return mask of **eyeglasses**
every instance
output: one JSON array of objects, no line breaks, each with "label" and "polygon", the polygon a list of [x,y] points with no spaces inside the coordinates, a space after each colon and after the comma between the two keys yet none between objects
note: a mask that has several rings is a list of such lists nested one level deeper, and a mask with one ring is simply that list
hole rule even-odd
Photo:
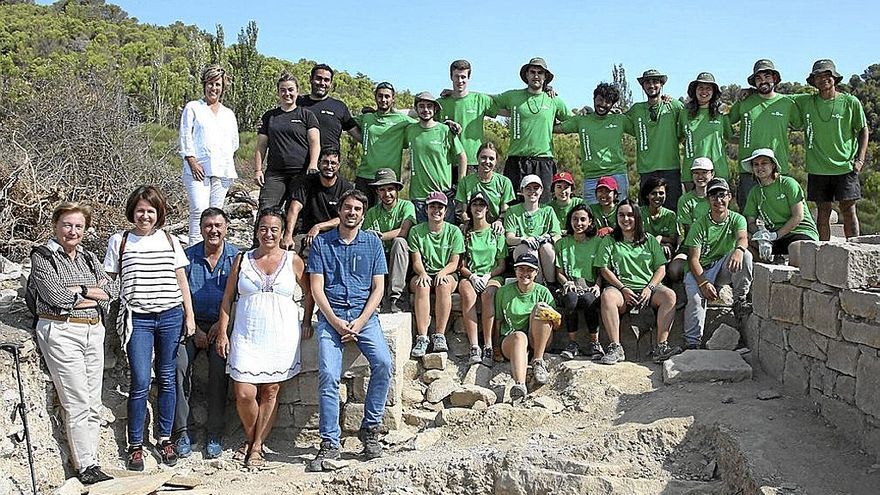
[{"label": "eyeglasses", "polygon": [[389,89],[392,93],[396,92],[394,87],[391,83],[387,82],[381,82],[376,86],[375,91],[377,91],[383,89]]}]

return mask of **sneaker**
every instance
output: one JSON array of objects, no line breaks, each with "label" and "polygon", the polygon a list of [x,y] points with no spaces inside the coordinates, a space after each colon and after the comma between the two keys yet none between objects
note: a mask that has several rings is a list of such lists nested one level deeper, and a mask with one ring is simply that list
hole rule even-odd
[{"label": "sneaker", "polygon": [[80,473],[78,477],[80,481],[83,485],[89,485],[113,479],[113,478],[102,471],[98,465],[92,465]]},{"label": "sneaker", "polygon": [[469,364],[478,364],[482,362],[482,355],[479,346],[475,345],[470,348],[469,355]]},{"label": "sneaker", "polygon": [[494,353],[492,347],[484,347],[482,353],[482,364],[485,366],[490,367],[494,366]]},{"label": "sneaker", "polygon": [[132,471],[144,471],[144,455],[142,446],[133,446],[129,448],[128,453],[128,457],[126,461],[126,469]]},{"label": "sneaker", "polygon": [[528,393],[528,391],[525,384],[516,383],[512,386],[510,392],[510,398],[512,404],[516,404],[524,400]]},{"label": "sneaker", "polygon": [[399,313],[403,311],[402,307],[400,305],[399,300],[395,298],[396,299],[391,299],[388,306],[388,312],[394,314]]},{"label": "sneaker", "polygon": [[608,347],[607,351],[599,360],[600,364],[612,365],[625,360],[625,353],[623,347],[618,343],[610,343]]},{"label": "sneaker", "polygon": [[185,458],[190,456],[192,452],[192,446],[191,441],[187,433],[188,432],[183,431],[178,437],[175,443],[177,455],[180,458]]},{"label": "sneaker", "polygon": [[429,345],[429,340],[427,336],[417,336],[416,341],[413,348],[411,352],[411,358],[419,358],[423,357],[426,353]]},{"label": "sneaker", "polygon": [[448,352],[448,347],[445,335],[438,333],[434,333],[431,339],[432,345],[432,352]]},{"label": "sneaker", "polygon": [[566,347],[560,354],[563,359],[570,360],[579,355],[579,347],[576,341],[569,341]]},{"label": "sneaker", "polygon": [[375,459],[382,455],[382,447],[379,441],[380,426],[361,427],[359,431],[358,437],[363,444],[363,449],[360,455],[367,460]]},{"label": "sneaker", "polygon": [[601,359],[605,355],[605,351],[599,342],[590,342],[588,350],[588,353],[593,361],[597,361]]},{"label": "sneaker", "polygon": [[334,446],[331,441],[325,440],[321,442],[319,451],[314,458],[306,463],[306,472],[320,472],[324,470],[323,463],[326,460],[338,460],[340,457],[340,450],[338,446]]},{"label": "sneaker", "polygon": [[215,434],[209,434],[208,437],[205,448],[205,459],[214,459],[219,458],[222,454],[222,443],[219,435]]},{"label": "sneaker", "polygon": [[686,345],[686,349],[689,350],[698,350],[702,348],[702,344],[698,342],[694,343],[687,343]]},{"label": "sneaker", "polygon": [[682,352],[682,349],[678,346],[669,346],[667,342],[662,342],[657,344],[652,353],[654,363],[661,363],[669,358]]},{"label": "sneaker", "polygon": [[541,385],[546,384],[549,379],[549,374],[546,363],[543,359],[536,359],[532,361],[532,368],[533,376],[536,382]]},{"label": "sneaker", "polygon": [[170,467],[174,466],[178,460],[178,455],[175,444],[169,440],[163,440],[157,447],[157,451],[161,459],[162,463]]}]

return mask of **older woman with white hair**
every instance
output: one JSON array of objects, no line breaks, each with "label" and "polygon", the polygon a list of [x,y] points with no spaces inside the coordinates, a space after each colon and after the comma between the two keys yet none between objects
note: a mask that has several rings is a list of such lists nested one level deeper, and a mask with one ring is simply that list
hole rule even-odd
[{"label": "older woman with white hair", "polygon": [[218,65],[209,65],[202,71],[203,98],[189,102],[184,108],[180,121],[179,138],[180,156],[184,159],[183,180],[189,196],[189,244],[194,244],[202,240],[199,223],[202,211],[209,207],[222,208],[228,190],[237,176],[234,161],[234,154],[239,146],[239,139],[237,121],[233,111],[220,102],[229,80],[223,68]]}]

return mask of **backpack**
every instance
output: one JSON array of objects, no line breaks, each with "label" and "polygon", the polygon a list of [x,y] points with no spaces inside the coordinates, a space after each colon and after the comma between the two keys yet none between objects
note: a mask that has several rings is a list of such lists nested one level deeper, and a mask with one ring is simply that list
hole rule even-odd
[{"label": "backpack", "polygon": [[[25,289],[25,302],[28,310],[32,317],[31,329],[36,329],[39,318],[37,311],[37,302],[39,296],[33,276],[33,267],[30,276],[28,276]],[[58,268],[54,256],[55,253],[45,245],[32,247],[31,254],[31,259],[35,255],[39,256],[46,260],[52,265],[52,269],[57,272]],[[88,252],[84,251],[82,253],[91,272],[95,273],[95,269],[93,257]]]}]

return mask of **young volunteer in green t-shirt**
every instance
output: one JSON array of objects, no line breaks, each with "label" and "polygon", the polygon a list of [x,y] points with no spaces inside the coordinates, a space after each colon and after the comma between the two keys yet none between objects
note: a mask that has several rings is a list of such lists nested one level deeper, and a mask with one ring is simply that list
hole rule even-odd
[{"label": "young volunteer in green t-shirt", "polygon": [[[802,189],[795,179],[780,174],[779,165],[772,150],[768,149],[757,149],[742,164],[748,173],[753,174],[757,184],[750,192],[743,213],[748,221],[749,232],[752,236],[753,255],[758,256],[758,237],[772,242],[772,255],[787,255],[789,246],[792,242],[800,240],[818,240],[818,233],[813,219],[807,207]],[[768,232],[761,237],[762,233],[758,232],[758,220],[762,221],[765,228]]]},{"label": "young volunteer in green t-shirt", "polygon": [[561,356],[566,359],[571,359],[582,353],[576,341],[578,325],[578,310],[582,310],[591,344],[584,354],[597,361],[605,353],[598,339],[600,286],[594,270],[594,260],[602,241],[597,232],[589,207],[582,203],[575,206],[569,213],[565,223],[568,234],[556,243],[556,262],[557,280],[562,287],[558,294],[560,304],[566,323],[569,341]]},{"label": "young volunteer in green t-shirt", "polygon": [[696,219],[683,244],[688,250],[689,273],[685,276],[685,286],[688,298],[685,314],[684,328],[687,347],[691,349],[701,348],[706,312],[705,301],[718,299],[718,287],[730,282],[733,290],[735,314],[739,315],[745,307],[752,279],[752,257],[747,248],[748,242],[746,221],[744,217],[728,208],[731,198],[730,187],[724,178],[714,178],[708,185],[710,211],[708,215]]},{"label": "young volunteer in green t-shirt", "polygon": [[[709,208],[706,193],[706,189],[709,182],[714,176],[714,166],[711,160],[705,157],[699,157],[694,159],[690,168],[694,189],[683,194],[679,200],[676,215],[679,240],[686,238],[690,227],[696,219],[706,216]],[[682,280],[686,271],[687,263],[687,250],[681,247],[667,266],[667,282],[677,282]]]},{"label": "young volunteer in green t-shirt", "polygon": [[[563,171],[554,175],[552,182],[553,194],[553,199],[546,205],[552,208],[557,217],[560,226],[564,226],[568,217],[568,213],[577,205],[582,203],[583,201],[580,197],[572,196],[574,185],[574,180],[569,172]],[[565,232],[563,229],[563,236]]]},{"label": "young volunteer in green t-shirt", "polygon": [[683,151],[681,163],[682,182],[687,184],[692,183],[691,166],[695,158],[702,157],[710,158],[715,166],[715,175],[726,179],[730,177],[726,149],[726,143],[731,140],[732,131],[728,116],[721,112],[721,96],[720,89],[711,73],[703,72],[698,75],[696,79],[689,84],[687,92],[689,99],[684,108],[679,114],[679,133],[682,138]]},{"label": "young volunteer in green t-shirt", "polygon": [[409,247],[406,240],[409,230],[415,223],[415,208],[411,201],[398,198],[399,192],[403,186],[391,168],[381,168],[375,173],[376,179],[370,185],[376,192],[379,202],[365,213],[362,229],[374,233],[382,240],[388,267],[388,279],[383,310],[394,314],[402,310],[401,303],[409,303],[402,299],[406,283],[406,277],[410,264]]},{"label": "young volunteer in green t-shirt", "polygon": [[[480,146],[477,156],[478,164],[476,172],[467,175],[458,184],[455,199],[457,204],[465,205],[470,197],[477,192],[483,192],[486,196],[489,206],[489,220],[494,231],[504,233],[502,219],[508,208],[508,204],[515,199],[513,186],[508,178],[501,174],[495,172],[497,160],[497,151],[495,146],[491,141]],[[463,206],[460,217],[464,220],[467,214]]]},{"label": "young volunteer in green t-shirt", "polygon": [[616,209],[619,199],[618,184],[614,178],[605,176],[598,179],[595,191],[595,196],[598,203],[590,205],[592,217],[597,230],[597,234],[602,237],[612,232],[616,223]]},{"label": "young volunteer in green t-shirt", "polygon": [[549,343],[555,323],[542,318],[544,314],[555,314],[553,296],[547,288],[536,281],[539,265],[538,259],[532,254],[527,252],[517,257],[514,263],[517,282],[502,287],[497,291],[494,302],[495,306],[496,326],[502,339],[501,348],[503,356],[511,361],[511,374],[515,383],[510,392],[511,400],[516,402],[524,398],[528,393],[525,383],[527,370],[529,347],[533,356],[532,366],[533,376],[537,383],[544,384],[549,380],[549,374],[544,357],[545,348]]},{"label": "young volunteer in green t-shirt", "polygon": [[665,180],[661,177],[653,177],[645,182],[644,189],[640,190],[641,203],[648,205],[640,207],[644,231],[648,235],[654,236],[660,243],[667,261],[672,258],[678,246],[678,230],[675,212],[664,207],[667,185]]},{"label": "young volunteer in green t-shirt", "polygon": [[516,259],[521,253],[530,252],[540,260],[539,280],[552,284],[555,280],[555,271],[554,267],[555,253],[553,245],[560,238],[561,228],[555,213],[549,206],[540,206],[539,201],[542,194],[542,186],[541,179],[536,175],[528,175],[522,178],[520,189],[524,198],[524,202],[513,206],[509,209],[504,219],[504,224],[507,245],[513,247],[513,255]]},{"label": "young volunteer in green t-shirt", "polygon": [[[503,282],[503,274],[506,268],[505,261],[507,251],[504,234],[495,232],[488,220],[488,197],[482,192],[478,191],[471,196],[467,210],[469,219],[465,236],[465,252],[461,259],[459,292],[461,296],[461,308],[465,332],[471,345],[469,360],[471,364],[482,363],[488,366],[493,365],[493,355],[492,334],[494,322],[494,295]],[[482,331],[484,346],[481,354],[478,340],[478,324],[476,307],[479,299],[482,311]]]},{"label": "young volunteer in green t-shirt", "polygon": [[681,348],[669,346],[667,340],[674,320],[676,297],[675,292],[661,284],[665,274],[665,258],[659,242],[652,236],[644,234],[639,207],[626,198],[617,208],[617,225],[612,234],[605,237],[595,263],[598,271],[608,284],[601,296],[602,308],[616,308],[616,310],[602,312],[603,326],[608,334],[610,343],[605,355],[599,360],[603,364],[614,364],[625,359],[624,351],[620,343],[620,315],[634,308],[639,309],[649,305],[656,310],[657,343],[652,352],[655,362],[661,362],[680,352]]},{"label": "young volunteer in green t-shirt", "polygon": [[415,316],[418,335],[411,354],[412,358],[421,358],[427,352],[429,341],[427,333],[431,318],[431,303],[430,299],[432,288],[435,295],[434,317],[436,333],[432,337],[431,344],[434,352],[444,352],[448,350],[445,333],[451,309],[451,297],[457,286],[457,273],[460,255],[464,252],[464,240],[460,229],[444,220],[448,203],[447,196],[439,191],[433,191],[426,198],[428,221],[417,225],[410,230],[408,237],[414,275],[409,285],[415,299]]},{"label": "young volunteer in green t-shirt", "polygon": [[460,125],[462,129],[459,137],[466,153],[468,167],[475,166],[479,163],[477,157],[480,147],[484,141],[484,127],[483,122],[485,117],[495,117],[497,113],[491,95],[469,91],[468,86],[471,74],[471,64],[466,60],[455,60],[450,66],[450,78],[452,82],[452,92],[447,96],[441,96],[438,101],[441,107],[438,117],[439,121],[451,120]]}]

